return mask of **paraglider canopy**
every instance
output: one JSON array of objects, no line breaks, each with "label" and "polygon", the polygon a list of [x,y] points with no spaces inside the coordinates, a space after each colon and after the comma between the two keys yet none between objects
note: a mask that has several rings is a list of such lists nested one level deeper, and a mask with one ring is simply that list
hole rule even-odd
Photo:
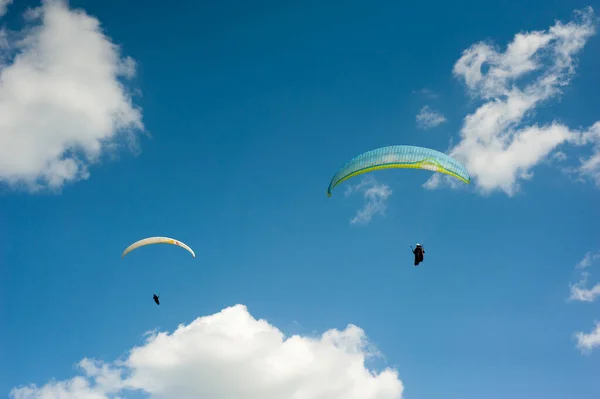
[{"label": "paraglider canopy", "polygon": [[195,259],[195,254],[193,250],[189,246],[182,242],[172,238],[166,237],[150,237],[138,241],[132,244],[126,248],[122,254],[122,258],[130,252],[140,247],[148,245],[159,244],[169,244],[178,246],[185,249],[192,254]]},{"label": "paraglider canopy", "polygon": [[470,185],[470,175],[464,166],[452,157],[441,152],[427,148],[412,146],[404,146],[398,145],[385,147],[366,152],[357,156],[349,161],[341,168],[336,173],[333,177],[327,190],[328,198],[332,195],[333,188],[342,182],[352,177],[375,170],[393,168],[404,168],[428,170],[452,176],[465,183]]}]

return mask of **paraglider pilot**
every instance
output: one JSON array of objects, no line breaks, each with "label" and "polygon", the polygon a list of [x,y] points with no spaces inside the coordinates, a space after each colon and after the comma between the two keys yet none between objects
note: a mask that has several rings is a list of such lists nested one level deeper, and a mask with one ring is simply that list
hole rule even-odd
[{"label": "paraglider pilot", "polygon": [[160,305],[159,297],[155,294],[153,294],[153,299],[157,305]]},{"label": "paraglider pilot", "polygon": [[413,251],[412,251],[414,255],[414,266],[416,266],[424,260],[424,254],[425,252],[422,246],[418,243],[417,242],[416,247]]}]

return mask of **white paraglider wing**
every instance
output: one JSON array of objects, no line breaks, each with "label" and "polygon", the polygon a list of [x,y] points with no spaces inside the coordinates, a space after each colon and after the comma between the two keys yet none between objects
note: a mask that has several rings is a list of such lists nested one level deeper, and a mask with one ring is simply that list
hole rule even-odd
[{"label": "white paraglider wing", "polygon": [[122,258],[130,252],[140,247],[148,245],[159,244],[167,244],[176,245],[185,249],[192,254],[195,259],[195,254],[193,250],[189,246],[182,242],[178,240],[172,238],[166,237],[150,237],[138,241],[132,244],[125,249],[122,255]]}]

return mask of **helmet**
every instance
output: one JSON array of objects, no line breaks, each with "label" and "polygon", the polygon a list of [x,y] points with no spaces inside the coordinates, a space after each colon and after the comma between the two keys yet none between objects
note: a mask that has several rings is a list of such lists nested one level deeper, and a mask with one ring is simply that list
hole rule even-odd
[{"label": "helmet", "polygon": [[419,242],[418,244],[417,242],[416,246],[420,246]]}]

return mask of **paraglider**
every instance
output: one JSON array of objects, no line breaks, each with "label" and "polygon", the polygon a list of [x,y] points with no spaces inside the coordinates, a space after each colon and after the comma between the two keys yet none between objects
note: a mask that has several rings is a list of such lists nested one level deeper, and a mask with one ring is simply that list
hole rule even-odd
[{"label": "paraglider", "polygon": [[[375,149],[361,154],[351,159],[338,170],[331,179],[326,196],[331,197],[333,189],[342,182],[355,176],[376,170],[398,168],[427,170],[451,176],[469,185],[471,178],[465,166],[447,154],[428,148],[414,146],[396,145]],[[421,245],[417,244],[415,249],[411,249],[414,255],[414,267],[423,262],[425,251]]]},{"label": "paraglider", "polygon": [[[122,254],[122,258],[130,252],[140,247],[155,244],[169,244],[178,246],[188,251],[195,259],[195,253],[189,246],[182,242],[172,238],[166,237],[149,237],[135,242],[127,247]],[[156,304],[160,305],[159,295],[153,294],[153,299]]]},{"label": "paraglider", "polygon": [[342,182],[357,175],[380,169],[401,168],[428,170],[452,176],[465,183],[470,185],[470,175],[464,166],[453,158],[445,154],[435,150],[422,147],[396,145],[398,146],[390,146],[368,151],[353,158],[337,171],[331,180],[327,192],[328,197],[331,197],[333,188]]},{"label": "paraglider", "polygon": [[424,254],[425,252],[423,247],[418,243],[417,242],[416,247],[416,248],[412,251],[414,255],[414,266],[418,266],[424,259]]}]

